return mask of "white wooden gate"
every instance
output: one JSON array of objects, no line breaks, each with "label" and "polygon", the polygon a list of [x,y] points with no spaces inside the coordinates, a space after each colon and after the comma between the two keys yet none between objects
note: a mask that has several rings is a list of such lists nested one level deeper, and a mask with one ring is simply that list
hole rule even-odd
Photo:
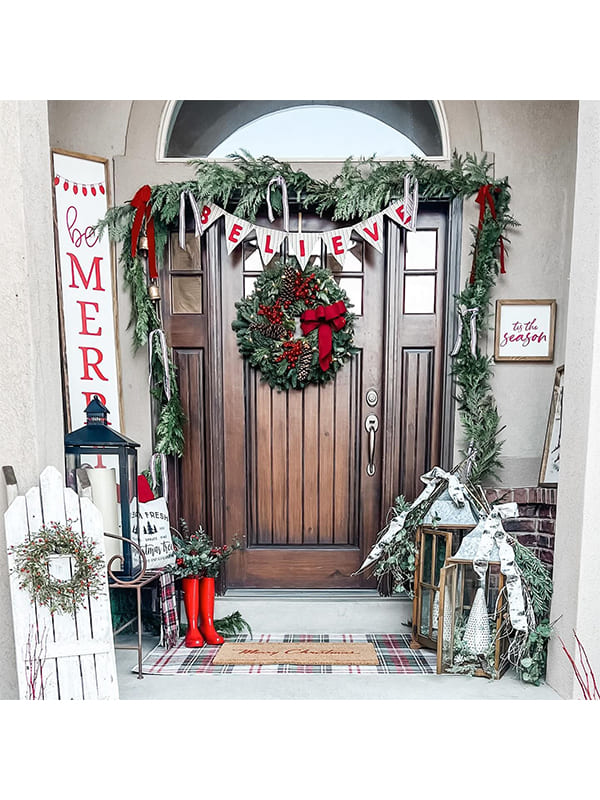
[{"label": "white wooden gate", "polygon": [[[84,608],[80,606],[74,614],[50,613],[46,607],[37,604],[27,591],[19,588],[18,576],[11,572],[10,581],[20,699],[119,699],[108,585],[104,569],[104,579],[96,598],[89,596]],[[52,522],[63,524],[70,519],[73,530],[94,541],[96,552],[104,558],[102,514],[89,499],[79,497],[72,489],[64,487],[62,476],[56,468],[48,467],[40,474],[40,485],[15,498],[5,513],[5,522],[7,546],[16,545],[36,535],[42,525]],[[53,558],[52,573],[55,578],[71,578],[71,559],[67,556]],[[8,553],[9,568],[14,567],[14,558]]]}]

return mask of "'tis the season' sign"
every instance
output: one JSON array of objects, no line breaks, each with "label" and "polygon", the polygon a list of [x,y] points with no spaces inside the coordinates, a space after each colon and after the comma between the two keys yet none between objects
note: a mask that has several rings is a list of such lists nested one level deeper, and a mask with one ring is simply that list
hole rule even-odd
[{"label": "'tis the season' sign", "polygon": [[99,238],[93,228],[107,213],[107,160],[52,151],[57,257],[62,327],[63,365],[67,418],[66,422],[70,429],[81,427],[85,421],[84,409],[95,393],[109,410],[111,425],[120,430],[121,423],[116,324],[116,294],[111,249],[108,237]]}]

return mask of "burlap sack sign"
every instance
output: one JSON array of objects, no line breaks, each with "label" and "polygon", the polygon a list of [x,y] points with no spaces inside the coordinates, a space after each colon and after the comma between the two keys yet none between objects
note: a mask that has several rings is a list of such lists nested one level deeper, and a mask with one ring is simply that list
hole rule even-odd
[{"label": "burlap sack sign", "polygon": [[155,569],[175,564],[175,557],[170,529],[169,516],[166,500],[163,496],[151,501],[139,504],[139,538],[138,542],[146,557],[148,569]]}]

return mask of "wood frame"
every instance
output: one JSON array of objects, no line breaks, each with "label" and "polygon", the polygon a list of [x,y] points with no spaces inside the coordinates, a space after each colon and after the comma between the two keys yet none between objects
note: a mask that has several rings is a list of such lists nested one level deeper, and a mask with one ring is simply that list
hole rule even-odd
[{"label": "wood frame", "polygon": [[[61,364],[63,395],[63,412],[66,430],[71,430],[74,426],[70,404],[70,398],[65,329],[64,302],[62,286],[59,233],[55,192],[53,185],[52,199],[56,279],[59,319],[59,332],[61,352]],[[122,372],[119,333],[118,291],[115,262],[115,243],[109,244],[111,263],[111,285],[114,326],[116,377],[118,404],[119,430],[124,431],[124,408],[121,376]],[[54,147],[50,149],[52,174],[54,174],[54,155],[58,155],[103,164],[104,168],[104,184],[106,188],[106,204],[109,209],[112,203],[112,196],[109,169],[109,159]]]},{"label": "wood frame", "polygon": [[[556,481],[547,480],[547,472],[550,453],[557,449],[560,457],[560,433],[562,425],[562,390],[564,378],[564,365],[560,365],[556,370],[553,386],[553,390],[548,417],[547,425],[539,477],[539,485],[546,487],[558,487],[558,476]],[[550,450],[553,441],[557,443],[554,449]],[[559,415],[557,418],[557,404],[559,407]]]},{"label": "wood frame", "polygon": [[[535,300],[527,299],[496,300],[494,347],[494,362],[552,362],[554,358],[554,340],[555,334],[556,300],[552,299],[539,299]],[[516,306],[529,307],[534,306],[549,307],[550,315],[547,333],[548,343],[545,354],[525,355],[500,355],[502,328],[502,308]],[[518,329],[517,336],[528,334],[527,327],[531,320],[525,324],[525,330]]]}]

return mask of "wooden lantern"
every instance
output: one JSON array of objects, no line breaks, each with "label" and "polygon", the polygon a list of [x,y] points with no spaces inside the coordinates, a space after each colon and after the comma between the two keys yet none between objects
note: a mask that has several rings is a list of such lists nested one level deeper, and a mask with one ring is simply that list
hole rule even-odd
[{"label": "wooden lantern", "polygon": [[438,637],[439,595],[440,572],[449,557],[455,554],[463,539],[479,523],[479,513],[468,496],[462,506],[457,506],[446,488],[435,501],[423,519],[423,524],[416,530],[415,582],[414,591],[411,648],[416,649],[424,647],[436,650]]},{"label": "wooden lantern", "polygon": [[504,634],[510,626],[506,598],[504,577],[500,570],[500,557],[496,546],[489,558],[487,571],[483,581],[473,567],[473,535],[465,537],[455,556],[449,558],[440,571],[438,636],[437,643],[437,673],[450,673],[469,674],[491,678],[500,678],[509,666],[506,656],[508,638]]},{"label": "wooden lantern", "polygon": [[466,527],[448,526],[441,528],[428,525],[421,525],[416,532],[415,582],[413,604],[411,648],[416,649],[423,647],[437,650],[440,595],[439,597],[441,571],[449,557],[456,553],[464,536],[473,529],[474,525]]}]

